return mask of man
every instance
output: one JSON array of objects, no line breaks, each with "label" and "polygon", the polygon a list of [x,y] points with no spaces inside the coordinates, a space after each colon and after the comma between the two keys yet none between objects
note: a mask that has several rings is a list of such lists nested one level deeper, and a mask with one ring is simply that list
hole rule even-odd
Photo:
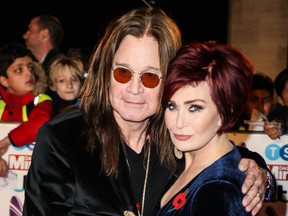
[{"label": "man", "polygon": [[54,60],[58,57],[64,55],[60,52],[59,47],[63,39],[64,35],[63,28],[61,23],[57,17],[49,15],[40,15],[33,17],[29,24],[26,33],[23,35],[27,48],[31,50],[34,55],[37,59],[42,65],[47,75],[50,68],[49,67]]}]

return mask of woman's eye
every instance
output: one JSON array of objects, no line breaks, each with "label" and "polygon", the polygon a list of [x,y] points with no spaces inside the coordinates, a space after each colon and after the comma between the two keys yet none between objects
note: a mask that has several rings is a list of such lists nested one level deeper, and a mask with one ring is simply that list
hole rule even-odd
[{"label": "woman's eye", "polygon": [[176,105],[174,103],[170,102],[167,104],[167,109],[171,110],[172,111],[177,109]]},{"label": "woman's eye", "polygon": [[189,109],[190,112],[195,112],[203,110],[203,107],[198,105],[194,105],[192,104]]}]

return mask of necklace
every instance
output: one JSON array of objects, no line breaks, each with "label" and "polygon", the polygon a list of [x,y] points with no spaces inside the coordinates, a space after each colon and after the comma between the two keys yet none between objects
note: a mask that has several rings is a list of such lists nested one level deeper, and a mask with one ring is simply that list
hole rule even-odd
[{"label": "necklace", "polygon": [[[142,202],[140,207],[140,202],[139,204],[137,203],[136,207],[138,212],[138,216],[143,216],[144,210],[145,201],[146,193],[147,184],[149,171],[150,165],[151,150],[151,146],[149,145],[148,151],[148,155],[146,165],[146,170],[145,175],[143,188],[142,195]],[[125,210],[123,215],[126,216],[135,216],[135,214],[133,212]],[[128,164],[128,168],[130,169],[129,163],[126,156],[126,163]],[[125,156],[126,154],[126,152],[124,150]],[[140,212],[140,208],[141,210],[141,215]]]},{"label": "necklace", "polygon": [[151,147],[149,144],[148,155],[146,167],[146,169],[144,183],[142,197],[141,213],[142,214],[138,216],[143,216],[144,208],[145,201],[146,189],[148,177],[150,164],[150,157],[151,151]]}]

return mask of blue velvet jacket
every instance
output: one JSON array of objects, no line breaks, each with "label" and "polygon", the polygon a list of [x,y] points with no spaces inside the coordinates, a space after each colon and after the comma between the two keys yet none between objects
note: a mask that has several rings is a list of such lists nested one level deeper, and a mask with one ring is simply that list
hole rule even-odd
[{"label": "blue velvet jacket", "polygon": [[242,204],[243,195],[241,191],[241,188],[245,178],[245,174],[238,169],[238,165],[240,161],[241,156],[235,145],[233,150],[223,156],[201,172],[183,188],[165,205],[160,210],[158,216],[182,216],[186,215],[193,216],[247,216],[252,214],[246,212]]}]

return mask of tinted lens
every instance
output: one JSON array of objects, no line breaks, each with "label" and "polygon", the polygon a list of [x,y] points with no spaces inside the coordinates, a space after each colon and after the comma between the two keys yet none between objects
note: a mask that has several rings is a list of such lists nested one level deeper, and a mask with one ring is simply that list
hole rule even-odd
[{"label": "tinted lens", "polygon": [[114,71],[114,76],[115,80],[119,82],[120,83],[125,83],[129,82],[132,76],[131,70],[130,72],[128,69],[122,68],[116,68]]},{"label": "tinted lens", "polygon": [[[154,88],[159,84],[160,80],[159,76],[153,73],[147,72],[141,74],[141,81],[144,86],[148,88]],[[115,80],[119,82],[120,83],[125,83],[129,82],[132,77],[132,72],[129,70],[125,68],[116,68],[113,73]]]},{"label": "tinted lens", "polygon": [[153,73],[146,72],[141,75],[141,80],[144,86],[148,88],[154,88],[159,84],[160,80],[159,76]]}]

